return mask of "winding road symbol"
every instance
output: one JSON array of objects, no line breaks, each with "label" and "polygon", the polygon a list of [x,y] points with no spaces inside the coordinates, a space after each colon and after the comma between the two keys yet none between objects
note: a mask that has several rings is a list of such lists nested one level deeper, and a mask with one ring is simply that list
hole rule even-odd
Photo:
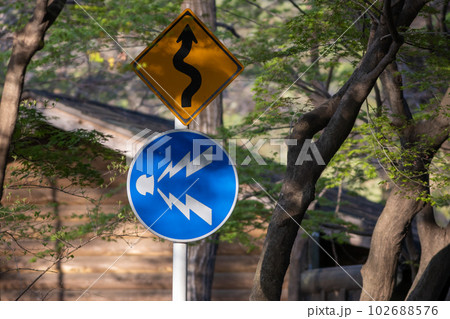
[{"label": "winding road symbol", "polygon": [[173,60],[173,64],[176,69],[181,72],[185,74],[191,78],[191,82],[187,88],[183,91],[181,100],[183,108],[187,107],[191,107],[191,102],[193,95],[201,88],[202,78],[200,72],[196,68],[189,64],[183,61],[189,54],[192,48],[192,42],[198,43],[198,42],[188,23],[184,28],[177,40],[177,43],[182,42],[181,47],[174,56]]},{"label": "winding road symbol", "polygon": [[196,117],[243,71],[244,67],[237,59],[212,32],[190,9],[186,9],[147,47],[131,63],[134,71],[141,79],[183,124],[187,126]]}]

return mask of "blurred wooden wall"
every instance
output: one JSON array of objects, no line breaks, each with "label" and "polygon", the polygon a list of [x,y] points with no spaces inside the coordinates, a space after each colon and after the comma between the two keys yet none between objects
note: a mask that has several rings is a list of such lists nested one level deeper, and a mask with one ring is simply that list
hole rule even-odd
[{"label": "blurred wooden wall", "polygon": [[[96,239],[74,253],[74,258],[54,266],[50,271],[40,278],[20,300],[94,300],[171,300],[172,272],[172,244],[167,241],[163,242],[148,232],[140,238],[127,236],[111,242],[100,239]],[[212,300],[248,300],[259,255],[258,249],[248,253],[245,248],[239,244],[220,243],[215,268],[213,284]],[[30,264],[31,255],[24,255],[17,245],[14,244],[10,247],[2,247],[1,251],[14,250],[14,257],[8,261],[4,255],[0,255],[0,300],[14,300],[40,273],[30,269],[44,270],[53,262],[41,260]],[[12,196],[2,204],[7,204],[17,198],[29,198],[30,203],[37,204],[44,211],[53,210],[52,202],[58,202],[57,212],[61,225],[71,225],[84,221],[73,217],[73,213],[82,214],[90,207],[86,200],[49,189],[7,190]],[[123,187],[117,194],[105,200],[102,209],[106,212],[117,212],[118,201],[127,204],[126,191]],[[25,248],[35,250],[41,248],[39,242],[27,240],[20,243]],[[141,234],[145,229],[139,225],[126,225],[127,230],[138,228],[137,234]],[[110,187],[116,187],[126,182],[126,176],[122,176]],[[88,190],[90,194],[98,196],[105,191],[97,188]],[[283,294],[283,298],[287,299],[287,289]],[[32,268],[19,270],[21,268]]]}]

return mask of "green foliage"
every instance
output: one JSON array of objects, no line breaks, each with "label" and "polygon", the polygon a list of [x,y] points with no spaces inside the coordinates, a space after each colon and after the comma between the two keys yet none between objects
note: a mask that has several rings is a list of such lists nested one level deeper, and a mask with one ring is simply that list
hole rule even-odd
[{"label": "green foliage", "polygon": [[[357,24],[350,28],[350,24],[360,15],[361,6],[353,1],[338,2],[332,1],[314,1],[310,4],[304,4],[301,13],[290,4],[275,6],[270,6],[270,14],[265,10],[254,9],[253,19],[260,19],[264,21],[263,25],[258,25],[250,35],[240,42],[237,48],[247,59],[247,64],[258,70],[254,87],[255,110],[247,116],[243,124],[249,126],[253,129],[262,122],[268,126],[279,125],[284,125],[292,120],[293,115],[298,115],[311,108],[305,97],[311,96],[319,87],[321,91],[326,90],[316,83],[326,82],[329,75],[327,71],[331,68],[338,69],[348,61],[352,62],[361,57],[366,45],[369,34],[370,21],[367,15],[361,18]],[[332,78],[330,85],[335,88],[348,75],[344,73]],[[239,12],[242,16],[247,8]],[[289,88],[288,92],[284,91]]]},{"label": "green foliage", "polygon": [[[340,244],[348,243],[349,237],[347,231],[357,230],[359,228],[351,223],[347,222],[340,218],[336,216],[335,211],[314,210],[310,210],[312,211],[307,211],[308,217],[302,221],[302,227],[310,234],[316,232],[321,233],[321,237],[327,240],[333,240]],[[326,224],[338,225],[347,230],[345,231],[340,230],[338,231],[334,231],[328,234],[322,232],[324,222],[328,223]],[[305,233],[304,236],[308,236]]]},{"label": "green foliage", "polygon": [[[281,183],[280,179],[284,170],[283,166],[268,158],[264,159],[267,165],[259,165],[254,159],[247,165],[242,165],[245,159],[252,156],[246,147],[238,146],[236,150],[236,167],[238,172],[240,188],[240,197],[230,218],[219,231],[221,241],[229,242],[233,242],[237,241],[245,246],[249,250],[255,249],[259,237],[251,231],[259,231],[259,234],[263,234],[263,232],[267,227],[273,207],[273,203],[267,196],[266,191],[272,196],[276,196],[281,188]],[[260,186],[255,184],[255,178],[265,190],[262,190]]]},{"label": "green foliage", "polygon": [[[388,177],[383,183],[390,181],[394,184],[396,190],[406,194],[418,184],[425,188],[431,187],[438,189],[444,189],[448,187],[449,181],[448,157],[442,151],[433,157],[433,146],[435,143],[436,136],[417,136],[417,141],[413,143],[405,144],[401,142],[398,134],[404,130],[407,124],[402,127],[395,127],[385,124],[390,122],[387,114],[383,113],[378,117],[374,118],[372,126],[367,126],[370,130],[369,137],[374,148],[374,152],[373,156],[378,159],[379,163],[383,168]],[[433,196],[427,192],[422,192],[416,199],[435,205],[439,202],[443,204],[446,196]],[[415,119],[420,120],[424,118],[430,119],[434,114],[426,109],[415,114]],[[448,128],[440,134],[448,134]],[[431,175],[431,182],[426,176],[426,174]]]},{"label": "green foliage", "polygon": [[[331,95],[348,79],[366,50],[372,16],[378,16],[382,6],[381,2],[374,5],[356,24],[350,26],[368,5],[361,1],[330,1],[322,0],[300,5],[303,13],[283,4],[266,6],[259,2],[253,6],[245,6],[243,2],[225,1],[227,13],[223,15],[233,21],[229,14],[243,16],[254,23],[249,33],[237,46],[247,65],[256,77],[253,87],[255,108],[241,123],[229,130],[230,136],[243,136],[256,139],[270,136],[276,133],[288,135],[289,130],[300,116],[318,105],[314,100],[319,95],[324,96],[322,90]],[[322,194],[322,190],[342,186],[348,191],[365,195],[380,194],[391,189],[403,192],[406,197],[414,185],[429,186],[428,181],[423,179],[424,173],[429,172],[432,189],[449,189],[448,158],[440,152],[430,164],[428,147],[434,140],[421,137],[415,145],[402,145],[398,134],[406,127],[394,127],[390,124],[394,115],[387,113],[387,105],[379,105],[371,116],[368,111],[362,110],[350,136],[330,162],[316,185],[316,195]],[[401,73],[404,80],[404,89],[414,94],[421,91],[428,96],[430,91],[435,97],[419,104],[415,101],[409,101],[416,123],[436,116],[438,108],[433,107],[441,101],[442,91],[448,87],[449,71],[448,39],[445,32],[430,31],[430,25],[422,28],[399,30],[406,42],[398,54],[398,61],[402,63]],[[322,222],[332,220],[344,227],[350,227],[331,213],[309,211],[310,219],[304,221],[305,226],[313,231],[318,231]],[[414,198],[433,204],[448,205],[448,196],[445,192],[423,192]],[[423,12],[425,16],[440,13],[429,3]],[[320,133],[313,138],[320,138]],[[424,163],[422,168],[417,163]],[[264,20],[264,24],[257,23]]]},{"label": "green foliage", "polygon": [[[168,1],[160,0],[84,0],[79,2],[82,6],[68,2],[46,35],[44,48],[35,55],[27,69],[29,76],[27,82],[28,86],[36,89],[47,90],[58,89],[68,95],[78,96],[104,102],[126,99],[128,94],[124,88],[123,84],[130,80],[130,70],[129,64],[137,52],[129,48],[147,46],[179,13],[181,0]],[[2,34],[11,34],[23,28],[32,15],[35,5],[34,1],[13,1],[5,5],[0,6],[0,14],[4,13],[6,17],[0,17]],[[4,78],[11,49],[12,41],[5,43],[4,48],[0,54],[0,84]],[[94,81],[98,85],[91,85]],[[117,43],[109,37],[116,39]],[[122,52],[123,47],[127,53]]]},{"label": "green foliage", "polygon": [[101,145],[108,137],[96,131],[88,131],[81,129],[71,132],[62,131],[50,125],[44,115],[31,105],[33,102],[25,101],[20,108],[20,114],[18,118],[10,149],[11,156],[22,164],[20,168],[16,168],[12,173],[10,183],[16,184],[29,179],[37,179],[40,184],[51,182],[55,175],[59,178],[68,178],[71,182],[70,186],[82,187],[94,184],[99,186],[104,182],[100,172],[92,166],[92,162],[86,162],[86,157],[94,161],[98,159],[104,161],[110,161],[117,158],[117,154],[111,150],[105,148]]},{"label": "green foliage", "polygon": [[[370,15],[377,15],[383,4],[378,2],[355,24],[349,27],[368,5],[365,1],[342,1],[316,0],[308,3],[298,2],[300,11],[287,1],[281,2],[225,0],[218,2],[218,20],[235,27],[242,38],[234,38],[229,31],[218,29],[220,36],[246,66],[245,74],[254,77],[254,110],[244,118],[240,125],[223,130],[221,137],[228,138],[245,137],[251,139],[288,135],[297,118],[317,106],[316,95],[333,94],[348,79],[365,51],[369,35]],[[129,69],[129,59],[108,36],[112,35],[125,49],[148,45],[179,12],[181,1],[145,0],[84,0],[83,9],[76,5],[67,5],[47,34],[45,47],[32,61],[27,85],[34,88],[62,91],[69,95],[107,102],[112,101],[128,106],[128,93],[124,88],[134,76]],[[93,206],[89,212],[74,213],[77,218],[88,221],[78,228],[55,230],[52,225],[55,214],[42,212],[22,200],[1,209],[1,220],[14,232],[2,234],[2,241],[11,245],[11,235],[33,238],[45,233],[45,247],[52,241],[63,243],[92,233],[107,238],[121,221],[134,219],[128,207],[120,204],[116,215],[102,213],[99,203],[103,198],[88,198],[83,189],[94,185],[108,189],[111,194],[121,188],[109,188],[115,177],[125,172],[124,164],[114,153],[101,147],[101,142],[107,137],[97,132],[82,131],[62,132],[45,123],[45,119],[34,108],[22,108],[10,155],[22,164],[12,172],[8,187],[30,187],[30,183],[51,188],[57,178],[67,179],[68,183],[57,190],[86,198]],[[399,128],[391,127],[391,117],[381,105],[375,112],[362,111],[350,137],[333,158],[316,186],[317,196],[325,189],[343,186],[350,191],[364,194],[374,191],[372,186],[367,186],[368,181],[381,181],[383,187],[389,184],[406,191],[410,183],[428,183],[418,178],[424,171],[417,172],[415,163],[426,159],[426,142],[404,148],[398,139]],[[275,198],[280,190],[284,166],[266,159],[268,165],[260,166],[253,161],[247,166],[239,165],[250,152],[239,146],[237,162],[242,196],[231,218],[221,230],[221,238],[226,241],[238,240],[251,248],[255,245],[248,231],[265,229],[274,203],[254,182],[253,177]],[[406,42],[397,57],[406,67],[400,71],[407,80],[404,90],[431,91],[440,100],[439,88],[449,84],[448,38],[443,32],[431,32],[424,28],[399,30]],[[13,1],[0,10],[12,18],[0,27],[10,33],[21,29],[32,14],[34,2]],[[423,167],[431,173],[430,181],[436,189],[447,189],[449,184],[448,156],[439,152],[434,160]],[[318,210],[309,212],[304,226],[312,231],[318,230],[325,221],[352,228],[333,213]],[[435,116],[430,110],[435,101],[420,102],[413,110],[415,122]],[[449,204],[449,199],[445,192],[440,194],[421,194],[416,198],[438,205]],[[104,182],[104,177],[86,158],[111,162],[108,175],[112,180]],[[4,78],[10,47],[0,53],[0,78]],[[425,16],[438,14],[430,4],[422,11]],[[345,239],[345,232],[333,234],[338,241]],[[103,31],[86,13],[102,26]]]},{"label": "green foliage", "polygon": [[[316,1],[306,4],[301,4],[301,12],[287,2],[277,5],[246,6],[241,2],[225,1],[220,8],[226,7],[233,16],[243,16],[256,22],[248,36],[237,44],[237,50],[246,58],[245,62],[250,71],[257,74],[253,89],[255,106],[254,110],[243,119],[242,123],[227,130],[230,137],[245,137],[253,139],[278,136],[286,137],[297,119],[303,114],[311,110],[316,106],[309,98],[333,90],[344,82],[351,73],[358,58],[363,55],[369,34],[370,19],[367,15],[361,18],[357,24],[349,28],[350,24],[361,14],[361,6],[354,2]],[[362,191],[364,182],[377,176],[375,165],[368,160],[372,154],[371,150],[361,149],[359,137],[348,141],[334,158],[317,184],[316,195],[320,194],[324,188],[334,188],[343,185],[353,191]],[[326,221],[350,230],[354,227],[342,220],[333,212],[315,211],[308,211],[309,219],[304,221],[305,228],[310,232],[319,230]],[[271,190],[272,198],[278,198],[277,194],[281,188],[281,182],[275,187],[269,183],[264,186]],[[335,240],[344,241],[347,237],[344,231],[336,231],[332,236]],[[259,182],[261,178],[253,172],[246,172],[253,177]],[[243,185],[255,185],[250,177]],[[263,166],[267,175],[276,174]],[[330,69],[335,70],[330,79]],[[328,81],[329,89],[323,84]],[[227,18],[232,19],[229,14],[224,14]],[[260,25],[256,23],[260,21],[265,21]],[[262,194],[267,199],[267,194]],[[360,133],[354,132],[354,136]]]},{"label": "green foliage", "polygon": [[[117,177],[125,173],[126,169],[123,157],[111,150],[104,148],[101,143],[109,137],[95,131],[78,130],[71,132],[64,132],[48,124],[48,120],[36,107],[34,102],[24,102],[20,108],[19,116],[10,149],[10,155],[15,164],[9,166],[9,175],[5,187],[5,205],[0,206],[0,246],[9,248],[3,250],[2,255],[10,258],[19,251],[31,257],[29,261],[34,262],[41,258],[49,261],[66,260],[73,257],[72,253],[95,238],[110,240],[116,238],[119,226],[128,221],[136,222],[130,208],[117,202],[117,212],[106,212],[102,210],[103,200],[119,190],[111,186]],[[57,193],[63,193],[70,197],[78,197],[86,201],[87,210],[74,212],[70,218],[78,218],[81,222],[73,224],[64,223],[58,213],[60,202],[55,200]],[[33,189],[50,189],[53,199],[44,206],[32,204],[29,197],[33,196]],[[96,166],[96,161],[109,163],[107,172],[101,172]],[[87,191],[91,188],[104,189],[103,195],[95,195]],[[40,242],[40,246],[31,248],[26,245],[31,241]],[[13,190],[21,190],[20,197],[16,198],[13,194]]]},{"label": "green foliage", "polygon": [[402,34],[405,38],[406,45],[401,48],[398,58],[405,66],[401,72],[404,76],[411,80],[404,84],[405,89],[410,89],[422,91],[427,91],[438,92],[440,88],[447,87],[450,76],[450,70],[449,63],[450,61],[448,39],[447,35],[443,32],[430,32],[427,28],[410,29]]}]

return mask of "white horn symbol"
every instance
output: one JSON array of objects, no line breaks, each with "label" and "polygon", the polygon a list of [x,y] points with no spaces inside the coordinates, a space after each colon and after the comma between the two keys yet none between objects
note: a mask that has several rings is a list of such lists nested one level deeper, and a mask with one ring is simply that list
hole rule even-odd
[{"label": "white horn symbol", "polygon": [[151,176],[147,178],[146,175],[143,175],[139,177],[136,183],[136,188],[137,190],[140,194],[145,196],[147,194],[145,193],[150,193],[152,196],[154,192],[154,176]]}]

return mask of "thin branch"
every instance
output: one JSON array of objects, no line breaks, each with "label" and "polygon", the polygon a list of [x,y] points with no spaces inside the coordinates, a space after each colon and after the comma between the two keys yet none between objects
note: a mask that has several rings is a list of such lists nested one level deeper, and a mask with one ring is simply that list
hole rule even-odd
[{"label": "thin branch", "polygon": [[149,95],[150,90],[145,90],[145,92],[142,97],[140,102],[137,106],[133,108],[133,110],[137,110],[141,107],[144,106],[144,103],[147,99],[148,93]]},{"label": "thin branch", "polygon": [[48,296],[56,289],[54,288],[50,289],[42,298],[41,296],[41,301],[45,301]]},{"label": "thin branch", "polygon": [[237,38],[241,38],[242,37],[238,34],[233,26],[220,22],[216,22],[216,26],[218,27],[222,27],[229,31]]},{"label": "thin branch", "polygon": [[339,185],[338,190],[337,199],[337,203],[335,209],[335,213],[337,217],[338,212],[339,213],[341,201],[342,191],[342,181]]},{"label": "thin branch", "polygon": [[[22,189],[23,187],[32,188],[44,188],[48,189],[57,190],[63,193],[77,197],[85,199],[90,201],[94,201],[95,199],[92,198],[84,195],[80,195],[67,191],[63,188],[63,189],[55,187],[43,185],[27,184],[23,185],[15,185],[7,187],[7,189]],[[69,186],[65,188],[67,188],[71,186],[70,184]]]},{"label": "thin branch", "polygon": [[236,17],[241,18],[245,20],[249,21],[261,27],[266,27],[262,24],[261,24],[255,20],[251,19],[241,15],[235,13],[229,10],[222,8],[222,11],[226,12]]},{"label": "thin branch", "polygon": [[256,7],[261,10],[264,10],[260,5],[254,2],[246,0],[246,2]]},{"label": "thin branch", "polygon": [[293,0],[288,0],[298,11],[304,15],[306,15],[306,12],[301,9]]},{"label": "thin branch", "polygon": [[319,199],[323,197],[328,190],[328,188],[324,187],[321,191],[309,205],[307,210],[315,210],[317,204]]},{"label": "thin branch", "polygon": [[322,95],[314,89],[309,87],[308,88],[308,83],[305,82],[301,80],[299,80],[294,84],[305,91],[309,92],[313,94]]},{"label": "thin branch", "polygon": [[366,0],[364,0],[364,4],[365,3],[370,6],[372,6],[371,9],[372,10],[373,10],[381,16],[382,13],[376,6],[372,5],[372,3],[370,1]]},{"label": "thin branch", "polygon": [[262,11],[264,11],[270,14],[283,20],[285,19],[282,16],[271,11],[266,8],[263,7],[258,4],[248,0],[246,0],[246,2],[256,7]]},{"label": "thin branch", "polygon": [[20,299],[35,283],[45,274],[56,264],[59,259],[58,259],[53,263],[37,277],[33,280],[33,282],[26,287],[15,300],[16,301],[20,300]]},{"label": "thin branch", "polygon": [[396,61],[394,61],[388,65],[382,74],[380,75],[380,79],[384,90],[389,102],[389,106],[391,111],[393,115],[391,121],[391,125],[398,127],[403,127],[412,120],[412,115],[410,109],[406,100],[404,97],[402,86],[402,78],[398,71],[398,67]]},{"label": "thin branch", "polygon": [[388,27],[390,33],[393,39],[396,43],[403,43],[404,40],[402,36],[398,33],[392,14],[391,1],[389,0],[385,0],[383,9]]},{"label": "thin branch", "polygon": [[[313,80],[313,82],[311,82],[311,84],[319,94],[320,95],[327,99],[331,98],[331,96],[327,90],[325,90],[322,83],[318,81]],[[314,83],[315,82],[317,83]]]},{"label": "thin branch", "polygon": [[26,248],[22,246],[14,236],[15,235],[13,235],[7,231],[5,231],[1,232],[7,235],[12,238],[12,239],[18,247],[22,249],[24,251],[30,254],[35,256],[35,253]]},{"label": "thin branch", "polygon": [[373,70],[366,74],[365,78],[363,77],[362,81],[368,81],[372,78],[377,78],[384,70],[388,64],[392,62],[395,58],[397,52],[401,45],[400,43],[396,42],[395,42],[391,44],[387,53],[381,60],[376,67],[373,68]]},{"label": "thin branch", "polygon": [[372,232],[368,231],[360,230],[356,230],[348,229],[347,227],[340,225],[333,224],[329,223],[322,223],[321,226],[332,229],[337,229],[343,231],[347,233],[363,236],[368,236],[369,238],[372,234]]},{"label": "thin branch", "polygon": [[[34,284],[48,272],[50,271],[50,269],[60,261],[66,257],[62,256],[58,258],[50,265],[38,276],[25,288],[15,300],[16,301],[20,300],[21,297],[30,289],[31,289]],[[79,249],[96,239],[98,238],[98,236],[94,236],[87,241],[81,244],[66,254],[66,256],[69,256]]]},{"label": "thin branch", "polygon": [[[368,10],[367,13],[370,17],[371,19],[376,21],[379,22],[379,20],[377,16],[372,12],[370,11],[372,10]],[[359,6],[365,11],[367,9],[366,6],[365,6],[357,1],[353,0],[350,0],[354,3]],[[369,5],[371,5],[370,2]],[[373,8],[375,8],[374,6]]]},{"label": "thin branch", "polygon": [[377,83],[376,81],[374,85],[375,97],[376,104],[377,106],[375,115],[377,118],[381,116],[382,112],[382,102],[381,93]]},{"label": "thin branch", "polygon": [[330,67],[325,85],[326,91],[329,91],[331,81],[334,70],[334,65]]},{"label": "thin branch", "polygon": [[411,46],[421,49],[426,50],[432,52],[436,51],[435,50],[435,48],[431,47],[422,46],[416,43],[410,42],[412,41],[405,40],[405,43]]},{"label": "thin branch", "polygon": [[[14,271],[15,272],[24,270],[28,271],[39,272],[46,271],[42,269],[38,269],[23,267],[17,267],[19,268],[15,268],[3,270],[0,273],[1,274],[3,274]],[[56,272],[58,271],[50,270],[46,272],[54,273],[58,273]]]},{"label": "thin branch", "polygon": [[311,82],[307,82],[303,80],[298,78],[298,73],[291,69],[291,73],[294,79],[296,79],[295,83],[294,84],[300,88],[304,90],[313,94],[315,94],[328,99],[329,98],[331,97],[327,90],[325,90],[317,85],[317,84]]},{"label": "thin branch", "polygon": [[[334,259],[334,261],[337,267],[338,265],[339,267],[339,263],[338,256],[335,243],[333,239],[334,238],[330,238],[331,246]],[[335,234],[333,233],[335,232],[331,231],[331,235]]]}]

